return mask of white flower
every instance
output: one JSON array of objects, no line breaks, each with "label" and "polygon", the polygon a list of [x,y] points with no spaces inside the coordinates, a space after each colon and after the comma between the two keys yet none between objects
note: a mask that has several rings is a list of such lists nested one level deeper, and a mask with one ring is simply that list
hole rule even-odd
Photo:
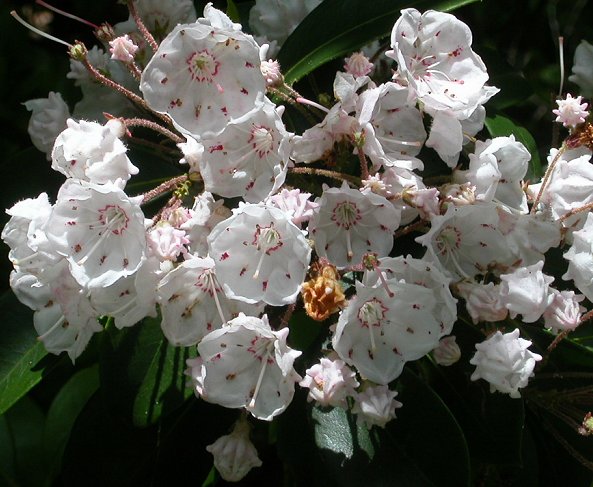
[{"label": "white flower", "polygon": [[209,18],[200,19],[197,23],[177,25],[163,41],[143,72],[140,87],[148,104],[155,110],[169,114],[175,123],[191,134],[200,136],[207,132],[217,133],[225,127],[228,122],[249,112],[262,98],[266,88],[265,80],[260,70],[259,47],[253,38],[221,20],[223,13],[209,7],[209,12],[216,21],[211,26]]},{"label": "white flower", "polygon": [[119,179],[121,184],[133,175],[138,173],[138,168],[133,165],[126,154],[127,149],[120,139],[125,132],[125,128],[119,120],[113,119],[102,125],[95,122],[82,121],[78,123],[70,118],[67,122],[67,127],[56,139],[52,152],[52,168],[70,178],[74,178],[98,184],[114,183]]},{"label": "white flower", "polygon": [[468,205],[459,207],[449,206],[445,215],[432,217],[431,222],[431,230],[423,236],[417,238],[416,241],[427,247],[427,255],[429,259],[437,262],[453,276],[460,279],[470,277],[486,272],[489,266],[498,263],[505,263],[510,260],[511,254],[498,227],[499,218],[495,207],[491,205]]},{"label": "white flower", "polygon": [[529,152],[521,142],[516,141],[513,135],[506,137],[498,137],[484,142],[480,141],[476,142],[474,153],[469,155],[469,171],[455,171],[456,179],[459,183],[468,182],[475,186],[476,199],[480,201],[496,201],[526,213],[527,209],[527,200],[521,184],[528,168],[528,163],[531,157]]},{"label": "white flower", "polygon": [[551,302],[553,298],[549,291],[549,284],[555,279],[542,273],[544,261],[540,261],[535,264],[528,266],[521,267],[508,274],[504,274],[500,276],[501,282],[500,289],[501,301],[509,311],[511,318],[515,318],[518,314],[522,314],[522,320],[527,323],[532,323],[538,320]]},{"label": "white flower", "polygon": [[500,90],[485,85],[488,78],[485,66],[480,57],[471,49],[472,35],[468,26],[451,15],[430,10],[422,14],[414,8],[401,10],[401,16],[394,26],[391,35],[391,50],[385,54],[398,62],[398,68],[394,78],[409,87],[412,99],[419,101],[425,111],[434,117],[429,138],[426,145],[434,148],[442,159],[451,167],[455,166],[463,141],[463,128],[461,122],[475,116],[476,110]]},{"label": "white flower", "polygon": [[318,202],[319,208],[309,223],[309,232],[315,243],[315,248],[319,256],[326,258],[339,269],[360,264],[365,253],[377,253],[379,257],[387,256],[393,245],[393,232],[398,228],[400,220],[400,214],[389,202],[386,198],[371,192],[362,192],[356,189],[350,189],[345,182],[341,188],[326,188]]},{"label": "white flower", "polygon": [[190,256],[187,260],[165,275],[158,285],[156,296],[159,302],[162,316],[161,327],[168,341],[176,346],[188,346],[197,344],[207,333],[219,328],[230,319],[236,317],[240,311],[256,316],[263,310],[263,306],[252,305],[235,300],[231,300],[226,297],[216,276],[214,262],[211,258],[201,258]]},{"label": "white flower", "polygon": [[406,361],[418,359],[433,349],[441,333],[441,326],[435,317],[436,301],[433,291],[423,286],[404,282],[395,278],[386,281],[386,286],[368,287],[357,282],[355,295],[340,315],[332,343],[334,349],[345,362],[355,366],[363,377],[379,384],[387,384],[399,376]]},{"label": "white flower", "polygon": [[555,289],[550,289],[553,296],[552,301],[543,314],[545,326],[556,332],[567,331],[573,330],[581,324],[581,318],[586,309],[578,303],[583,301],[585,297],[582,295],[577,295],[572,291],[558,291]]},{"label": "white flower", "polygon": [[[558,157],[558,149],[552,149],[548,158],[548,163],[557,158],[553,171],[544,192],[541,202],[550,206],[553,216],[556,220],[572,210],[593,203],[593,166],[590,162],[591,158],[591,151],[584,147],[579,148],[565,151]],[[564,225],[569,228],[580,228],[585,218],[586,213],[580,212],[563,221]]]},{"label": "white flower", "polygon": [[359,386],[355,376],[356,374],[340,359],[333,360],[324,357],[316,364],[306,370],[306,377],[298,384],[302,387],[309,388],[308,401],[312,400],[323,406],[332,406],[346,408],[347,406],[346,397],[355,395],[355,388]]},{"label": "white flower", "polygon": [[199,166],[206,190],[224,197],[242,197],[247,202],[258,203],[276,191],[284,182],[286,176],[290,152],[289,135],[285,128],[280,115],[283,110],[277,109],[274,104],[265,98],[265,102],[243,116],[232,121],[217,135],[203,138],[204,151],[199,160]]},{"label": "white flower", "polygon": [[53,278],[55,266],[62,258],[49,244],[43,226],[51,214],[52,208],[46,193],[42,193],[35,199],[30,198],[18,202],[5,212],[12,217],[2,230],[2,239],[10,248],[8,256],[16,271],[27,274],[32,274],[44,282],[48,282]]},{"label": "white flower", "polygon": [[364,425],[369,429],[375,425],[384,428],[387,423],[396,417],[394,410],[403,406],[403,404],[395,399],[398,393],[389,389],[388,385],[380,385],[376,386],[369,386],[365,388],[363,392],[359,393],[355,396],[355,403],[351,411],[357,415],[357,424]]},{"label": "white flower", "polygon": [[574,99],[571,94],[567,94],[566,99],[560,99],[556,100],[558,107],[552,111],[557,117],[554,121],[562,123],[564,127],[568,127],[573,128],[582,123],[584,123],[589,114],[587,110],[588,104],[586,103],[582,103],[582,96],[578,96]]},{"label": "white flower", "polygon": [[207,238],[211,231],[217,224],[231,216],[231,210],[224,206],[224,200],[220,199],[215,201],[211,193],[206,191],[195,197],[193,207],[186,213],[187,220],[180,225],[180,228],[186,232],[190,241],[189,246],[190,252],[205,258],[208,252]]},{"label": "white flower", "polygon": [[68,106],[64,101],[59,92],[50,92],[47,98],[42,98],[29,100],[23,103],[28,111],[32,112],[28,127],[28,132],[32,142],[35,147],[46,154],[48,160],[52,159],[50,155],[56,138],[66,127],[66,122],[70,115]]},{"label": "white flower", "polygon": [[55,252],[67,258],[74,278],[83,286],[109,286],[120,278],[134,274],[144,259],[146,244],[144,217],[139,205],[141,198],[129,198],[118,186],[111,184],[98,185],[69,178],[62,186],[59,192],[57,201],[44,227],[47,237]]},{"label": "white flower", "polygon": [[48,352],[56,354],[66,351],[73,362],[85,349],[93,334],[102,330],[98,320],[99,313],[93,307],[86,292],[73,278],[66,263],[62,261],[61,270],[51,282],[38,290],[45,299],[43,305],[36,309],[34,315],[34,327]]},{"label": "white flower", "polygon": [[190,373],[196,385],[196,391],[204,400],[230,408],[245,408],[256,418],[269,421],[284,411],[293,398],[295,385],[301,378],[293,368],[294,360],[302,353],[287,347],[286,342],[288,327],[278,331],[271,330],[266,314],[261,318],[245,316],[242,312],[238,317],[230,321],[222,328],[214,331],[205,336],[198,346],[200,361],[193,362]]},{"label": "white flower", "polygon": [[588,212],[586,221],[582,229],[573,233],[573,243],[569,250],[564,254],[564,258],[569,261],[567,272],[561,277],[565,280],[573,280],[575,285],[590,301],[593,300],[593,214]]},{"label": "white flower", "polygon": [[503,334],[499,330],[483,342],[476,344],[477,352],[470,361],[471,365],[476,365],[476,369],[472,375],[471,380],[483,379],[490,383],[490,392],[497,391],[508,394],[513,398],[521,398],[519,389],[527,386],[529,378],[533,376],[533,372],[536,362],[542,359],[541,355],[531,352],[528,348],[532,343],[519,337],[519,328],[512,332]]},{"label": "white flower", "polygon": [[493,322],[504,320],[508,314],[508,310],[501,301],[500,290],[500,286],[491,282],[487,284],[479,283],[472,281],[466,280],[458,283],[457,287],[459,295],[464,299],[466,308],[471,317],[474,324],[482,321]]},{"label": "white flower", "polygon": [[276,41],[278,45],[281,45],[289,35],[299,24],[322,0],[284,0],[280,2],[276,0],[256,0],[254,5],[249,12],[249,24],[256,34],[264,36],[271,41]]},{"label": "white flower", "polygon": [[190,172],[199,172],[199,162],[203,155],[204,149],[203,145],[194,138],[186,134],[186,142],[177,144],[178,148],[182,151],[184,157],[179,160],[180,164],[188,164],[190,168]]},{"label": "white flower", "polygon": [[310,259],[311,249],[301,230],[289,220],[289,216],[277,208],[266,207],[261,205],[245,204],[236,209],[232,217],[217,224],[208,237],[210,254],[216,263],[218,277],[229,297],[251,303],[262,301],[274,306],[281,306],[295,301],[303,283]]},{"label": "white flower", "polygon": [[369,89],[361,94],[357,108],[357,118],[364,135],[364,151],[371,159],[375,167],[383,166],[403,168],[410,170],[423,168],[423,163],[415,157],[420,152],[426,139],[426,132],[424,127],[421,113],[413,104],[409,103],[409,88],[391,82],[383,84],[378,87]]},{"label": "white flower", "polygon": [[257,454],[257,451],[249,438],[249,425],[245,419],[240,419],[235,425],[231,434],[220,437],[212,444],[207,446],[206,450],[212,454],[214,458],[214,465],[222,478],[228,482],[237,482],[244,478],[253,467],[260,467],[262,463]]},{"label": "white flower", "polygon": [[391,46],[393,50],[385,53],[398,62],[397,77],[407,82],[414,95],[432,113],[436,111],[447,111],[459,120],[467,119],[474,112],[476,108],[497,92],[497,88],[485,88],[488,77],[485,66],[480,57],[471,49],[472,35],[468,26],[450,14],[430,10],[422,14],[417,10],[410,8],[401,11],[401,16],[394,25],[391,35]]},{"label": "white flower", "polygon": [[[409,255],[407,257],[399,256],[394,258],[388,257],[379,259],[377,267],[372,270],[366,270],[362,282],[367,286],[377,287],[383,284],[378,272],[380,272],[389,280],[395,279],[401,282],[412,283],[430,290],[433,294],[436,304],[433,310],[434,317],[440,324],[440,334],[432,337],[434,349],[440,337],[450,333],[457,318],[457,301],[452,295],[449,289],[450,279],[441,272],[436,265],[424,259],[416,259]],[[386,291],[392,291],[387,284]]]},{"label": "white flower", "polygon": [[92,288],[90,292],[91,303],[100,315],[105,315],[114,318],[114,323],[117,328],[131,327],[147,316],[157,317],[156,304],[157,300],[156,291],[159,280],[162,276],[159,259],[152,257],[145,260],[134,274],[119,279],[111,285]]},{"label": "white flower", "polygon": [[572,74],[568,79],[579,86],[580,92],[583,96],[589,97],[593,97],[593,45],[583,39],[575,50],[574,61],[572,69]]}]

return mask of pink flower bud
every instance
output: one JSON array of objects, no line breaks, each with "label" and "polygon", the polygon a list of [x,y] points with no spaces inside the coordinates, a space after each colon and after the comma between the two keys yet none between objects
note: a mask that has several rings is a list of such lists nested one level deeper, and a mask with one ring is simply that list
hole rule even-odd
[{"label": "pink flower bud", "polygon": [[125,63],[129,63],[133,62],[135,53],[138,49],[138,47],[126,33],[125,35],[118,37],[113,40],[109,42],[111,55],[111,59],[119,60]]}]

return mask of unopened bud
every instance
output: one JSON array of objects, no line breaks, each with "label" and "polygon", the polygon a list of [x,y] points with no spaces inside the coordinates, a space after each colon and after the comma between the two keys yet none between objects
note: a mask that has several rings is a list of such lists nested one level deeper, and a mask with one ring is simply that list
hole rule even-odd
[{"label": "unopened bud", "polygon": [[88,51],[83,43],[76,41],[74,45],[71,46],[69,50],[69,54],[71,58],[77,61],[81,61],[81,62],[85,60],[88,53]]}]

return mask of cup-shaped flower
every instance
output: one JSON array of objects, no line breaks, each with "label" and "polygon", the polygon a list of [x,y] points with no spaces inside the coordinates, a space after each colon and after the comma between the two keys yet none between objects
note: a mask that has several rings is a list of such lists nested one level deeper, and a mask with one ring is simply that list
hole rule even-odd
[{"label": "cup-shaped flower", "polygon": [[356,287],[357,293],[340,316],[332,342],[334,349],[345,362],[356,367],[362,376],[379,384],[387,384],[399,376],[406,361],[418,359],[433,349],[441,333],[441,327],[435,316],[436,299],[433,291],[420,285],[406,283],[397,279],[387,280],[387,286],[367,287],[358,282]]},{"label": "cup-shaped flower", "polygon": [[240,313],[238,317],[231,320],[223,327],[208,334],[198,345],[199,359],[187,362],[190,366],[190,374],[196,386],[196,391],[204,400],[230,408],[245,408],[256,418],[268,421],[283,412],[293,398],[295,383],[302,379],[293,368],[294,360],[302,353],[288,347],[286,343],[288,327],[276,332],[271,329],[266,314],[261,318],[251,317]]},{"label": "cup-shaped flower", "polygon": [[289,134],[286,130],[275,105],[265,98],[265,102],[243,116],[231,122],[217,135],[203,138],[204,152],[199,161],[200,171],[206,190],[224,197],[243,197],[247,202],[256,203],[262,201],[277,190],[284,183],[290,154]]},{"label": "cup-shaped flower", "polygon": [[162,316],[161,327],[169,342],[176,346],[188,346],[196,344],[208,333],[219,328],[229,320],[237,316],[240,311],[254,315],[258,315],[262,310],[263,306],[254,305],[227,298],[216,276],[214,261],[210,258],[200,258],[191,256],[166,275],[158,285],[157,294]]},{"label": "cup-shaped flower", "polygon": [[[223,23],[215,22],[211,26],[209,18],[202,18],[195,23],[177,25],[163,41],[142,74],[140,87],[148,104],[156,111],[169,114],[175,123],[189,133],[200,136],[207,132],[220,132],[232,118],[239,117],[250,111],[265,92],[265,80],[260,70],[259,46],[252,37]],[[210,7],[209,16],[222,13]]]},{"label": "cup-shaped flower", "polygon": [[319,256],[325,258],[339,269],[360,264],[364,255],[368,253],[376,253],[380,257],[387,256],[393,245],[393,232],[398,228],[400,220],[400,212],[384,197],[368,191],[362,192],[356,189],[350,189],[345,182],[341,188],[326,188],[318,201],[319,207],[309,224],[310,235],[314,240],[316,250]]},{"label": "cup-shaped flower", "polygon": [[126,154],[127,149],[120,139],[125,130],[123,125],[118,119],[112,119],[104,125],[94,122],[81,121],[77,122],[68,118],[66,129],[57,136],[52,152],[52,168],[70,178],[75,178],[98,184],[114,183],[119,179],[121,183],[128,180],[130,176],[138,173],[138,168],[132,164]]},{"label": "cup-shaped flower", "polygon": [[143,213],[139,205],[141,198],[130,198],[116,185],[111,183],[99,185],[69,178],[62,186],[58,194],[57,201],[45,225],[45,231],[50,244],[57,253],[67,258],[73,276],[81,285],[90,287],[111,285],[120,278],[134,274],[144,260],[146,243]]},{"label": "cup-shaped flower", "polygon": [[219,223],[208,236],[209,254],[215,260],[218,279],[229,297],[251,303],[262,301],[275,307],[293,303],[296,299],[304,279],[309,264],[311,249],[301,230],[290,220],[290,216],[279,209],[253,204],[243,204],[235,211],[231,217]]}]

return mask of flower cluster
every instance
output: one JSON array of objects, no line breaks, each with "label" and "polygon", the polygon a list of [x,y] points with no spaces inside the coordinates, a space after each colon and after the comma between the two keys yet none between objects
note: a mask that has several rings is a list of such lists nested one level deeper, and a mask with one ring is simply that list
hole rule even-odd
[{"label": "flower cluster", "polygon": [[[17,297],[34,311],[34,327],[49,353],[67,352],[73,362],[110,317],[117,328],[134,326],[146,317],[159,317],[164,335],[173,346],[197,347],[198,358],[189,360],[187,372],[196,395],[211,403],[245,411],[258,420],[270,421],[289,407],[298,384],[318,406],[349,409],[364,427],[383,426],[395,417],[397,380],[406,365],[432,353],[437,363],[448,367],[464,358],[452,334],[460,312],[480,326],[515,319],[565,333],[582,323],[584,297],[593,301],[593,175],[590,146],[579,144],[552,149],[545,178],[538,184],[525,181],[531,153],[514,135],[475,140],[484,125],[487,101],[499,91],[488,83],[487,67],[473,50],[470,28],[450,14],[405,9],[393,27],[387,57],[395,62],[392,79],[372,79],[373,63],[363,52],[352,53],[335,77],[333,102],[329,107],[304,98],[284,83],[276,62],[265,60],[271,51],[210,3],[199,18],[188,1],[154,15],[147,2],[138,1],[139,10],[128,22],[116,25],[105,46],[88,51],[74,45],[71,77],[82,87],[84,97],[71,117],[59,93],[25,104],[33,112],[29,129],[35,146],[49,155],[52,167],[66,177],[54,203],[44,194],[18,202],[7,211],[11,218],[1,234],[14,267],[9,282]],[[485,379],[493,390],[518,398],[542,356],[528,349],[531,344],[516,328],[508,334],[497,330],[476,347],[472,380]],[[142,171],[129,159],[126,139],[137,126],[153,128],[184,173],[139,196],[127,184]],[[261,463],[249,438],[249,427],[243,417],[233,432],[208,447],[223,478],[236,481]],[[327,349],[315,350],[315,363],[301,363],[301,351],[289,347],[296,314],[301,307],[325,329]],[[288,6],[274,17],[262,15],[269,2],[258,1],[250,14],[253,29],[279,46],[294,26],[283,23],[283,15],[294,17]],[[589,114],[580,96],[558,101],[557,118],[576,137]],[[567,290],[546,273],[546,252],[564,245],[567,266],[564,277],[578,292]],[[318,119],[298,135],[286,127],[282,100]],[[428,162],[440,164],[447,181],[436,186],[424,173]],[[415,256],[402,254],[397,239],[415,231]],[[148,212],[146,205],[167,192],[171,196],[160,210]],[[96,80],[116,90],[98,98]],[[299,20],[320,2],[304,2]],[[96,112],[110,112],[105,123]]]}]

